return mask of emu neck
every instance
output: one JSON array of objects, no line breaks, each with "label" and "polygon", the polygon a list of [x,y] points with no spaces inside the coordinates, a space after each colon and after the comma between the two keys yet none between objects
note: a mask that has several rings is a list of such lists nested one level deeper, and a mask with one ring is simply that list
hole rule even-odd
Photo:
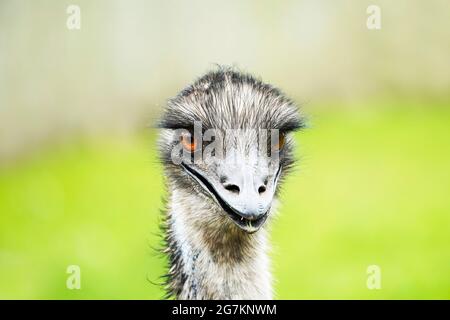
[{"label": "emu neck", "polygon": [[220,210],[210,201],[197,194],[181,190],[172,190],[169,201],[167,240],[170,260],[169,281],[169,290],[179,299],[272,299],[271,278],[267,253],[266,230],[262,229],[253,234],[248,234],[236,227],[224,213],[216,210]]}]

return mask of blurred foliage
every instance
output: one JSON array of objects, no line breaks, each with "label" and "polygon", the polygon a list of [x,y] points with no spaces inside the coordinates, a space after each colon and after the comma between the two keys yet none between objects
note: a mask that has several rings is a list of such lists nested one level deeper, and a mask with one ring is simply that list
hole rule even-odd
[{"label": "blurred foliage", "polygon": [[[272,226],[273,263],[276,297],[285,299],[322,298],[357,298],[370,299],[393,298],[450,298],[449,249],[450,191],[450,132],[448,128],[450,112],[447,108],[412,108],[391,103],[362,108],[356,113],[340,106],[336,112],[315,112],[311,117],[312,128],[297,135],[300,162],[299,169],[287,182],[282,195],[280,213]],[[154,284],[164,272],[164,259],[153,250],[160,245],[158,225],[164,192],[162,171],[155,154],[155,133],[132,136],[108,136],[85,140],[81,138],[52,147],[0,169],[0,298],[40,298],[47,299],[116,298],[159,299],[163,294],[161,288]],[[380,265],[382,273],[382,290],[366,289],[366,267],[372,264]],[[81,266],[81,290],[66,290],[66,267],[73,264]]]}]

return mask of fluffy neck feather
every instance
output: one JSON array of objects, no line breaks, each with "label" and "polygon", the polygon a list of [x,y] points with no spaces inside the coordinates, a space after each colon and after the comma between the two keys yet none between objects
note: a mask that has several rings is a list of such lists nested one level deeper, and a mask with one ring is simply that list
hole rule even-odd
[{"label": "fluffy neck feather", "polygon": [[223,212],[213,212],[218,209],[210,200],[195,193],[173,188],[170,194],[167,222],[167,250],[170,260],[168,287],[169,292],[179,299],[272,299],[271,278],[267,253],[267,241],[266,230],[262,229],[254,234],[248,234],[238,229]]}]

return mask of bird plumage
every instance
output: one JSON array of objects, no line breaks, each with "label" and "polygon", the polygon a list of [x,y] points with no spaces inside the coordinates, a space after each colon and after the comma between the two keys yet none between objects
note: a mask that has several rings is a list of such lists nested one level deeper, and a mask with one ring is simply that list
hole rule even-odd
[{"label": "bird plumage", "polygon": [[[161,133],[159,141],[160,156],[167,179],[168,198],[164,229],[169,265],[166,288],[169,295],[181,299],[269,299],[273,297],[269,261],[267,255],[268,246],[266,224],[275,211],[276,197],[282,180],[294,163],[293,142],[290,133],[305,126],[295,104],[278,89],[251,76],[228,68],[221,68],[208,73],[186,88],[168,102],[160,122]],[[213,129],[221,133],[214,137],[214,141],[219,140],[225,148],[223,154],[215,151],[211,161],[190,162],[184,157],[178,162],[174,161],[174,148],[181,144],[177,131],[193,133],[195,123],[201,123],[201,134]],[[261,129],[277,132],[277,142],[281,143],[278,133],[283,137],[283,146],[278,146],[276,161],[255,149],[266,137],[261,133]],[[200,140],[197,144],[203,147],[212,142]],[[230,129],[239,132],[230,138]],[[273,148],[273,140],[269,140],[269,149]],[[225,161],[232,157],[235,161],[231,163]]]}]

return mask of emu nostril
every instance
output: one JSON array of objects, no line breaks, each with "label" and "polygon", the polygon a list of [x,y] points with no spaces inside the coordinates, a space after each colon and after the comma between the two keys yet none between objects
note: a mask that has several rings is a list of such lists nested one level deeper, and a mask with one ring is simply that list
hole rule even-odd
[{"label": "emu nostril", "polygon": [[229,184],[225,186],[225,189],[234,193],[235,193],[239,194],[240,190],[240,189],[237,185],[231,184]]},{"label": "emu nostril", "polygon": [[265,192],[266,191],[266,187],[264,186],[260,186],[258,189],[258,193],[261,194]]}]

